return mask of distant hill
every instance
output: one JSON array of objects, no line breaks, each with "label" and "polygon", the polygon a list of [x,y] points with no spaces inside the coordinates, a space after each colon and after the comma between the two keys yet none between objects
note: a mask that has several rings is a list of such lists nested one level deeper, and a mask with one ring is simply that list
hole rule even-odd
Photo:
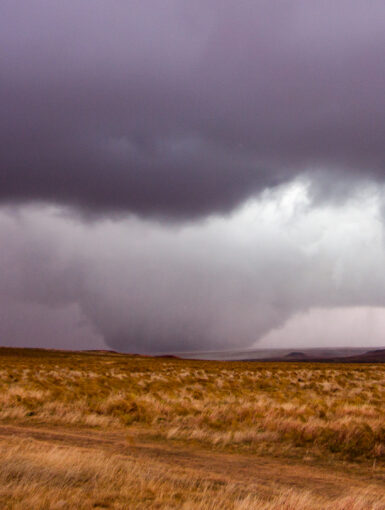
[{"label": "distant hill", "polygon": [[228,361],[252,361],[275,360],[285,361],[330,360],[361,355],[377,350],[385,350],[385,346],[375,347],[330,347],[326,346],[320,347],[303,347],[294,346],[291,348],[269,348],[263,347],[254,349],[244,350],[208,351],[180,352],[175,352],[169,353],[184,359],[219,360]]},{"label": "distant hill", "polygon": [[385,361],[385,349],[378,349],[380,350],[369,351],[365,353],[359,355],[351,356],[343,358],[346,362],[354,362],[373,363],[371,362],[378,363],[384,363]]},{"label": "distant hill", "polygon": [[301,362],[312,362],[345,363],[385,363],[385,349],[380,349],[376,350],[371,350],[358,354],[346,356],[333,356],[327,355],[323,356],[317,355],[310,355],[313,354],[300,351],[293,351],[282,356],[274,356],[261,359],[257,358],[245,360],[246,361],[263,361],[286,362],[290,361]]},{"label": "distant hill", "polygon": [[298,351],[295,351],[291,352],[286,355],[285,354],[285,359],[308,359],[308,354],[307,356],[304,352]]}]

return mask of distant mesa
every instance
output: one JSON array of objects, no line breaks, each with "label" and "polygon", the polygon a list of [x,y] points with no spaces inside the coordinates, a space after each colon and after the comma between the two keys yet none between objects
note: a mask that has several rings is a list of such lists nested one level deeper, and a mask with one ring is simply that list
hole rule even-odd
[{"label": "distant mesa", "polygon": [[261,358],[250,358],[243,361],[256,361],[261,362],[265,361],[274,362],[316,362],[339,363],[385,363],[385,349],[373,349],[355,354],[351,354],[351,349],[328,349],[324,350],[310,349],[307,351],[292,351],[286,354],[281,352],[279,355]]},{"label": "distant mesa", "polygon": [[154,356],[157,358],[170,359],[183,359],[180,357],[175,355],[169,354],[163,354],[161,355]]},{"label": "distant mesa", "polygon": [[284,356],[288,359],[293,359],[293,358],[297,359],[301,359],[308,358],[308,357],[304,352],[298,351],[293,351]]},{"label": "distant mesa", "polygon": [[92,352],[109,353],[116,353],[118,352],[114,350],[102,349],[86,349],[85,352]]}]

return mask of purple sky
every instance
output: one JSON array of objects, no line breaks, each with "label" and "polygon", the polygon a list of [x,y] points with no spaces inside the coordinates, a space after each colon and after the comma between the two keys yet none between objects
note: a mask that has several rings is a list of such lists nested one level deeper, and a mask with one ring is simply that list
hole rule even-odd
[{"label": "purple sky", "polygon": [[[385,168],[385,5],[383,0],[300,1],[214,0],[129,0],[1,0],[0,11],[0,343],[63,346],[108,344],[120,349],[151,350],[251,345],[307,310],[343,309],[347,325],[349,307],[381,310],[385,300],[375,267],[383,254],[382,227]],[[364,242],[363,257],[350,265],[351,249],[360,253]],[[349,343],[349,328],[341,328],[341,343]],[[338,286],[335,274],[344,273]],[[365,275],[354,287],[356,275]],[[318,330],[323,321],[313,319]],[[365,255],[369,249],[376,261]]]}]

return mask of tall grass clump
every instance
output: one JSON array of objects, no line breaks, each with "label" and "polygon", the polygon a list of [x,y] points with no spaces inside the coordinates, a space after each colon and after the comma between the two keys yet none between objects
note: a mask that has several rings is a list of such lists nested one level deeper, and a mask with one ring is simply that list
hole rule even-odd
[{"label": "tall grass clump", "polygon": [[215,362],[143,357],[103,353],[65,353],[49,351],[0,349],[0,418],[3,423],[39,424],[116,429],[139,427],[146,433],[169,440],[194,442],[213,448],[256,452],[262,454],[297,457],[306,455],[321,458],[326,454],[351,461],[374,462],[382,463],[385,459],[385,365],[343,364],[230,362]]}]

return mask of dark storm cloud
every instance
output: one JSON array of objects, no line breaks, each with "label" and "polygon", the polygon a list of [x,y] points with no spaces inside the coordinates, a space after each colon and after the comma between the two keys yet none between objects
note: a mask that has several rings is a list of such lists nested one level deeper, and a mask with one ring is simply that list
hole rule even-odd
[{"label": "dark storm cloud", "polygon": [[337,171],[343,182],[347,177],[383,178],[385,157],[385,82],[384,59],[385,37],[385,4],[382,0],[300,1],[258,1],[198,0],[191,2],[172,0],[155,1],[3,0],[0,5],[0,164],[0,200],[4,203],[43,201],[71,205],[87,212],[105,213],[129,211],[140,214],[187,217],[228,210],[252,194],[286,181],[304,170],[319,178],[323,195],[333,191],[330,175]]},{"label": "dark storm cloud", "polygon": [[[380,200],[376,191],[355,198],[341,206],[327,204],[317,208],[309,207],[304,186],[297,184],[250,202],[227,217],[213,216],[204,221],[172,224],[134,217],[116,221],[105,220],[90,224],[79,221],[55,208],[21,207],[13,215],[0,208],[0,340],[2,344],[94,348],[104,342],[113,349],[135,352],[185,351],[249,347],[269,332],[308,310],[384,307],[385,301],[384,245],[379,214]],[[322,335],[331,329],[318,327],[326,317],[318,312],[312,315],[315,329],[311,337],[303,330],[297,339],[291,335],[292,342],[331,343],[330,338]],[[350,345],[352,328],[341,319],[344,326],[338,343]]]}]

